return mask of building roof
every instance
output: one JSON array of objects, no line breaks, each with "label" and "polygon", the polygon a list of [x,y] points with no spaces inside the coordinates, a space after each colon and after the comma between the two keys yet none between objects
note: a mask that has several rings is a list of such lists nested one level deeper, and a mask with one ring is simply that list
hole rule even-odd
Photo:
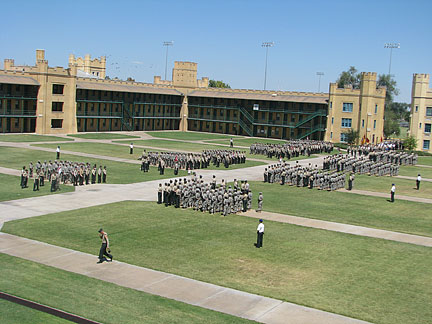
[{"label": "building roof", "polygon": [[317,95],[313,96],[289,94],[282,94],[277,92],[261,93],[247,92],[227,91],[225,90],[223,91],[196,90],[189,93],[188,96],[197,97],[205,97],[220,98],[235,99],[258,100],[274,101],[291,102],[315,103],[322,104],[328,104],[328,94],[324,94],[321,96]]},{"label": "building roof", "polygon": [[38,81],[30,77],[23,76],[9,75],[0,75],[0,83],[11,84],[30,85],[34,85],[38,86],[39,85]]},{"label": "building roof", "polygon": [[77,69],[77,77],[87,78],[98,79],[99,79],[99,77],[91,74],[79,69]]},{"label": "building roof", "polygon": [[136,84],[124,84],[107,81],[108,82],[93,82],[89,81],[77,80],[77,89],[99,90],[104,91],[113,91],[122,92],[141,93],[158,94],[175,95],[182,95],[182,93],[174,89],[170,88],[159,88]]}]

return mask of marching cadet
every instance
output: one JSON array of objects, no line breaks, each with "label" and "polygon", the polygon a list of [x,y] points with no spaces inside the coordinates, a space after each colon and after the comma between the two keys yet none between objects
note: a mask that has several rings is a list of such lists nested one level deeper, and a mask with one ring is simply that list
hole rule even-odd
[{"label": "marching cadet", "polygon": [[90,177],[90,170],[88,165],[85,169],[85,184],[88,185],[89,185]]},{"label": "marching cadet", "polygon": [[258,207],[256,211],[259,212],[263,211],[262,210],[263,200],[263,196],[262,192],[259,192],[258,199]]},{"label": "marching cadet", "polygon": [[353,187],[354,177],[355,177],[354,174],[351,173],[349,176],[348,185],[348,190],[350,190],[351,191]]},{"label": "marching cadet", "polygon": [[174,175],[176,175],[177,177],[179,170],[179,164],[176,162],[174,166]]},{"label": "marching cadet", "polygon": [[248,198],[248,194],[245,192],[243,195],[242,199],[243,205],[243,212],[246,212],[247,210]]},{"label": "marching cadet", "polygon": [[95,184],[96,182],[96,173],[97,173],[96,169],[96,165],[94,165],[94,166],[91,173],[91,184]]},{"label": "marching cadet", "polygon": [[160,182],[158,189],[158,199],[157,203],[160,204],[162,204],[162,198],[163,190],[162,185]]},{"label": "marching cadet", "polygon": [[29,172],[29,177],[32,178],[33,176],[33,171],[34,167],[31,161],[29,164],[28,174]]},{"label": "marching cadet", "polygon": [[215,175],[213,175],[212,184],[212,189],[215,190],[216,188],[216,179]]},{"label": "marching cadet", "polygon": [[102,166],[99,166],[97,173],[97,181],[100,185],[102,178]]},{"label": "marching cadet", "polygon": [[53,192],[57,191],[56,190],[56,182],[57,178],[55,173],[54,171],[51,175],[51,187],[50,191]]},{"label": "marching cadet", "polygon": [[39,191],[39,174],[36,172],[35,171],[34,182],[33,191]]},{"label": "marching cadet", "polygon": [[78,172],[76,166],[73,172],[73,185],[76,186],[78,185]]},{"label": "marching cadet", "polygon": [[162,159],[160,159],[159,166],[160,175],[164,175],[165,163],[166,162]]},{"label": "marching cadet", "polygon": [[60,146],[57,146],[56,153],[56,159],[59,160],[60,158]]},{"label": "marching cadet", "polygon": [[105,183],[106,183],[107,174],[107,170],[105,165],[104,168],[102,172],[102,182]]},{"label": "marching cadet", "polygon": [[26,183],[27,175],[27,171],[25,166],[24,165],[21,171],[21,183],[20,185],[22,189],[26,188],[27,187]]},{"label": "marching cadet", "polygon": [[44,173],[43,169],[40,169],[39,173],[39,177],[40,181],[38,182],[40,182],[40,186],[44,186]]}]

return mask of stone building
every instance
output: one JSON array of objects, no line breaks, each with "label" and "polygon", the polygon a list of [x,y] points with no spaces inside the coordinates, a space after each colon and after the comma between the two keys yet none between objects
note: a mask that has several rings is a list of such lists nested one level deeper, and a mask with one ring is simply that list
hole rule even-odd
[{"label": "stone building", "polygon": [[431,140],[432,110],[432,91],[429,87],[430,78],[429,74],[414,74],[413,76],[411,105],[410,126],[409,133],[417,139],[417,150],[422,150],[426,152],[432,153]]},{"label": "stone building", "polygon": [[36,50],[36,66],[16,66],[11,58],[4,61],[4,70],[0,70],[0,132],[26,132],[44,134],[109,131],[170,130],[188,130],[287,139],[324,139],[335,142],[343,141],[341,134],[342,126],[333,123],[342,123],[342,118],[351,118],[350,128],[358,128],[372,141],[381,140],[383,125],[382,119],[384,106],[385,89],[376,89],[376,73],[364,73],[361,89],[337,89],[336,85],[330,84],[330,94],[320,93],[208,88],[209,78],[197,79],[197,64],[192,62],[175,62],[171,81],[162,80],[160,76],[154,76],[154,83],[144,83],[132,81],[106,80],[106,61],[104,57],[93,59],[87,54],[84,59],[70,55],[68,68],[49,67],[43,50]]}]

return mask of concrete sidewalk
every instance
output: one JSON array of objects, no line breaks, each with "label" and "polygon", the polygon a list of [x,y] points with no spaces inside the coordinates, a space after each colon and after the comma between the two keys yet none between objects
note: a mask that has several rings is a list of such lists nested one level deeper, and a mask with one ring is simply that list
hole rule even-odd
[{"label": "concrete sidewalk", "polygon": [[14,169],[4,167],[0,167],[0,173],[10,175],[17,176],[21,176],[21,171]]},{"label": "concrete sidewalk", "polygon": [[97,256],[7,234],[0,232],[0,252],[60,269],[72,272],[148,293],[172,299],[189,304],[217,311],[239,317],[263,323],[276,324],[366,324],[366,322],[323,311],[245,292],[199,281],[171,274],[140,267],[116,261],[96,264]]},{"label": "concrete sidewalk", "polygon": [[432,237],[428,237],[408,234],[366,227],[347,224],[333,222],[295,216],[263,211],[259,213],[251,210],[244,213],[239,214],[244,216],[273,221],[292,224],[307,227],[344,233],[361,236],[365,236],[375,238],[388,240],[424,246],[428,247],[432,247]]}]

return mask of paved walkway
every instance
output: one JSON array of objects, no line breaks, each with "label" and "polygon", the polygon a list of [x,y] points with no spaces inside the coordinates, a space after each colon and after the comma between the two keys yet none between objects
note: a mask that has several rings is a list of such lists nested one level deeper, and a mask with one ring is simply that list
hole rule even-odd
[{"label": "paved walkway", "polygon": [[428,237],[408,234],[359,226],[333,222],[295,216],[263,211],[259,213],[251,210],[244,213],[239,214],[244,216],[273,221],[292,224],[307,227],[332,231],[356,235],[360,236],[364,236],[382,239],[424,246],[428,247],[432,247],[432,237]]},{"label": "paved walkway", "polygon": [[424,165],[418,164],[414,166],[421,167],[432,168],[432,166],[430,165]]},{"label": "paved walkway", "polygon": [[9,175],[20,176],[21,174],[22,173],[18,170],[4,167],[0,167],[0,173]]},{"label": "paved walkway", "polygon": [[[362,195],[378,197],[386,198],[390,199],[390,192],[388,193],[376,192],[372,191],[360,190],[354,189],[350,191],[345,189],[340,189],[337,191],[344,192],[354,194],[358,194]],[[432,199],[423,198],[410,196],[400,195],[396,194],[398,193],[396,191],[395,198],[396,202],[398,199],[403,200],[405,200],[415,202],[419,202],[423,203],[432,204]]]},{"label": "paved walkway", "polygon": [[263,323],[276,324],[366,324],[366,322],[327,312],[275,299],[244,292],[183,277],[115,261],[110,263],[96,264],[97,258],[96,256],[4,233],[0,233],[0,252],[13,256],[29,260],[60,269],[113,283],[117,285],[172,299],[200,307]]},{"label": "paved walkway", "polygon": [[[413,180],[416,181],[417,179],[417,177],[403,176],[399,175],[395,177],[398,178],[405,179],[409,180]],[[432,179],[424,178],[422,177],[421,181],[430,182],[432,182]]]}]

